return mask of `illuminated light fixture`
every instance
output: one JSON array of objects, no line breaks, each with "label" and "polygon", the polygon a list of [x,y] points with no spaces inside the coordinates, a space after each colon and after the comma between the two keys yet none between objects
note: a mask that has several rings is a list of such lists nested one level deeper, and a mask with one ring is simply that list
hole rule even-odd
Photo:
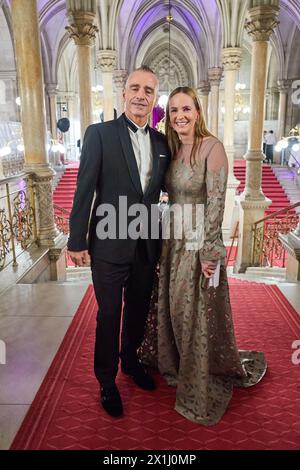
[{"label": "illuminated light fixture", "polygon": [[21,106],[21,98],[19,97],[17,97],[15,101],[18,106]]},{"label": "illuminated light fixture", "polygon": [[93,92],[102,92],[104,88],[103,87],[102,85],[96,85],[98,86],[93,86],[92,89]]},{"label": "illuminated light fixture", "polygon": [[158,105],[164,109],[165,109],[167,104],[168,98],[168,96],[164,94],[160,96],[158,101]]},{"label": "illuminated light fixture", "polygon": [[3,147],[0,150],[0,157],[4,157],[10,155],[11,153],[11,147],[7,146]]}]

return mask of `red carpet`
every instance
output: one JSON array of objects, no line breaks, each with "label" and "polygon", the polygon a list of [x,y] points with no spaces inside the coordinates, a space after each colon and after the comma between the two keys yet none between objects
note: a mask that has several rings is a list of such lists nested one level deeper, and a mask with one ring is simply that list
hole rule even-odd
[{"label": "red carpet", "polygon": [[[262,164],[262,189],[265,196],[271,199],[272,203],[265,212],[265,216],[284,208],[291,204],[283,188],[274,173],[271,166],[267,164]],[[243,160],[236,160],[234,163],[234,173],[237,179],[241,181],[241,183],[237,189],[240,193],[244,190],[245,182],[246,162]],[[294,209],[291,213],[295,213]]]},{"label": "red carpet", "polygon": [[61,207],[70,211],[72,207],[74,195],[76,187],[77,177],[79,165],[79,162],[74,162],[67,167],[56,188],[53,195],[53,200],[55,204]]},{"label": "red carpet", "polygon": [[173,410],[175,390],[169,386],[157,375],[158,389],[153,392],[145,392],[135,387],[129,378],[120,374],[118,381],[124,404],[125,417],[118,419],[109,418],[98,404],[98,386],[93,376],[92,367],[96,306],[92,287],[89,287],[60,348],[32,405],[10,449],[104,449],[109,450],[144,449],[148,450],[243,449],[300,449],[300,386],[299,379],[300,365],[293,365],[291,359],[293,351],[292,342],[300,338],[300,318],[276,287],[230,279],[231,293],[238,342],[240,349],[255,349],[264,351],[268,362],[268,371],[261,383],[249,389],[235,389],[233,398],[228,409],[220,423],[213,427],[206,428],[188,421]]},{"label": "red carpet", "polygon": [[[262,179],[262,188],[265,195],[272,200],[272,203],[266,211],[266,215],[281,209],[290,205],[290,202],[286,195],[284,190],[274,174],[270,165],[263,164]],[[71,210],[76,186],[77,177],[79,162],[74,163],[69,165],[62,177],[54,192],[53,199],[55,204],[68,210]],[[241,180],[241,183],[238,188],[239,193],[243,191],[245,183],[245,173],[246,165],[244,160],[236,160],[234,163],[234,173],[237,179]]]}]

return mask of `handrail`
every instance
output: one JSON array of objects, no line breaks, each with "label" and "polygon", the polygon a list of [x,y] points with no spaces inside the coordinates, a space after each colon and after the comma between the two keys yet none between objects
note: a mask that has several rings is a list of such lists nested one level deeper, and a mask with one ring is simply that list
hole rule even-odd
[{"label": "handrail", "polygon": [[[280,233],[288,233],[297,227],[298,219],[298,214],[290,212],[297,207],[300,207],[300,202],[298,202],[280,210],[272,213],[265,217],[253,223],[252,228],[253,237],[252,240],[252,265],[257,266],[257,265],[261,266],[268,265],[272,267],[274,263],[280,263],[284,268],[286,256],[286,250],[282,245],[279,238]],[[279,217],[277,216],[283,214],[287,216]]]},{"label": "handrail", "polygon": [[288,149],[289,153],[289,158],[291,156],[295,161],[297,166],[298,166],[299,169],[300,167],[300,165],[298,161],[295,157],[291,152],[290,149]]},{"label": "handrail", "polygon": [[64,213],[68,214],[69,215],[71,214],[71,210],[70,212],[69,210],[62,207],[56,204],[53,204],[53,207],[59,210]]},{"label": "handrail", "polygon": [[61,213],[58,214],[54,212],[54,217],[57,228],[63,233],[67,235],[69,232],[69,220],[71,212],[68,210],[56,204],[53,204],[54,209],[55,209]]},{"label": "handrail", "polygon": [[[26,183],[24,187],[11,192],[7,178],[1,186],[5,186],[5,194],[0,198],[1,202],[0,213],[0,272],[9,262],[13,261],[13,266],[17,266],[17,256],[22,250],[26,250],[33,243],[38,243],[36,217],[34,183],[31,175],[28,174],[26,178]],[[10,181],[14,180],[18,181],[20,178],[16,176],[9,179]],[[4,203],[2,204],[3,199]]]},{"label": "handrail", "polygon": [[20,173],[15,175],[10,176],[3,178],[0,179],[0,186],[8,183],[12,183],[14,181],[21,180],[19,179],[24,179],[29,176],[31,175],[31,173],[27,173],[23,171],[23,172]]},{"label": "handrail", "polygon": [[267,216],[262,219],[259,220],[254,223],[253,225],[257,225],[257,224],[262,222],[271,218],[273,218],[278,215],[289,211],[290,210],[300,206],[300,202],[299,202],[292,205],[286,207],[275,212],[273,212]]}]

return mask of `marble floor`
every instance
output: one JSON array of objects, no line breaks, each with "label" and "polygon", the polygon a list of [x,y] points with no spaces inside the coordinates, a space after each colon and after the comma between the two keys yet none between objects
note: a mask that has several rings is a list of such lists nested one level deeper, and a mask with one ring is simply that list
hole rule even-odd
[{"label": "marble floor", "polygon": [[[48,369],[86,290],[90,280],[82,278],[65,283],[23,284],[15,285],[3,294],[0,299],[0,340],[6,344],[6,361],[4,365],[0,355],[0,449],[8,449]],[[300,283],[289,284],[281,282],[277,285],[289,301],[300,314]]]},{"label": "marble floor", "polygon": [[70,283],[60,284],[52,282],[40,284],[21,284],[13,286],[1,296],[0,311],[0,340],[4,342],[6,347],[6,356],[5,365],[0,360],[0,449],[8,449],[37,391],[68,328],[86,290],[88,283]]}]

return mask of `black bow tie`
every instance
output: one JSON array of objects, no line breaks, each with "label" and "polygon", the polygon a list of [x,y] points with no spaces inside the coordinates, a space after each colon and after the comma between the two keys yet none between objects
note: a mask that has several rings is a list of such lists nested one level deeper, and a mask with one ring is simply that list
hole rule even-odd
[{"label": "black bow tie", "polygon": [[[139,128],[130,120],[128,118],[124,112],[123,115],[123,116],[125,120],[127,125],[133,132],[137,132],[137,131]],[[144,130],[146,134],[149,130],[149,125],[147,124],[144,129]]]}]

